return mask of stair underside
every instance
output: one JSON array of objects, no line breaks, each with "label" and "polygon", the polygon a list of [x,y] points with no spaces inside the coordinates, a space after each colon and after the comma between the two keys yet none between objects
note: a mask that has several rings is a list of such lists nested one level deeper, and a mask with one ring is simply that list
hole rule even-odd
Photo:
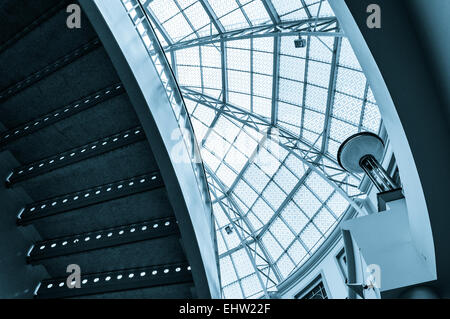
[{"label": "stair underside", "polygon": [[[50,277],[43,278],[36,297],[47,298],[70,297],[79,298],[193,298],[193,283],[176,220],[150,146],[145,136],[139,130],[140,124],[132,105],[108,56],[86,16],[82,15],[82,29],[70,29],[66,27],[65,1],[18,1],[9,0],[0,5],[0,16],[3,26],[0,32],[0,152],[10,152],[20,164],[10,174],[7,187],[26,192],[28,204],[18,212],[17,227],[34,228],[40,238],[28,252],[28,263],[44,266]],[[82,278],[93,279],[78,289],[68,289],[63,281],[70,274],[65,271],[70,264],[80,265]],[[109,280],[104,279],[109,275],[129,274],[132,269],[153,271],[162,268],[158,275]],[[95,276],[101,276],[105,282],[94,283]],[[164,227],[168,218],[174,222]],[[111,239],[105,238],[111,232]]]}]

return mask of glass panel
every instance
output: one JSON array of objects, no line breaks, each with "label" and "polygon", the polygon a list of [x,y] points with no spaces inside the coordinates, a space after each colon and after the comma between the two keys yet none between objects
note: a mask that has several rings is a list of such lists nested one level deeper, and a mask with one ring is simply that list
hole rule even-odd
[{"label": "glass panel", "polygon": [[256,202],[252,209],[253,212],[255,216],[260,219],[263,225],[267,224],[274,214],[274,212],[263,199],[259,198]]},{"label": "glass panel", "polygon": [[298,207],[298,206],[291,202],[284,209],[281,215],[282,217],[287,223],[296,233],[298,235],[308,222],[309,220]]},{"label": "glass panel", "polygon": [[294,200],[297,205],[305,212],[308,217],[312,217],[317,211],[320,208],[321,204],[320,202],[306,187],[302,186],[299,191],[298,191],[294,197]]},{"label": "glass panel", "polygon": [[285,278],[291,272],[294,267],[294,265],[292,261],[287,254],[284,254],[279,260],[276,264],[278,267],[280,271],[282,276]]},{"label": "glass panel", "polygon": [[237,282],[225,287],[223,287],[223,293],[225,298],[230,299],[242,299],[243,297],[242,292],[238,283]]}]

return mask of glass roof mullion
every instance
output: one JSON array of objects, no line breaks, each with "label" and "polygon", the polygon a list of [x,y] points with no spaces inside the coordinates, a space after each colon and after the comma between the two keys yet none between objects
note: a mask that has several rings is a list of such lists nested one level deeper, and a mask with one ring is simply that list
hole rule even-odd
[{"label": "glass roof mullion", "polygon": [[199,54],[199,64],[200,74],[201,86],[201,90],[203,93],[205,88],[204,81],[204,74],[202,58],[202,53],[200,45],[198,48]]},{"label": "glass roof mullion", "polygon": [[[238,274],[236,266],[234,260],[230,254],[229,258],[233,267],[237,280],[227,285],[228,286],[236,282],[238,283],[241,292],[243,297],[245,298],[246,296],[244,292],[243,288],[241,284],[241,281]],[[223,236],[222,232],[219,232],[222,237],[224,244],[228,250],[228,244]],[[225,286],[221,289],[223,290],[226,286]],[[220,266],[220,260],[219,262],[219,268]]]},{"label": "glass roof mullion", "polygon": [[[243,239],[241,235],[236,230],[236,234],[238,237],[250,260],[257,276],[266,297],[269,297],[267,291],[266,287],[261,277],[255,261]],[[228,212],[223,206],[222,202],[219,203],[224,213],[231,224],[235,225],[234,222]],[[239,279],[239,276],[237,272],[236,270],[236,274]],[[231,259],[234,263],[233,259],[232,254]],[[242,296],[245,296],[244,292]],[[240,215],[242,215],[241,213],[240,211]],[[249,225],[246,226],[249,227]],[[251,230],[251,228],[248,229]],[[235,209],[237,208],[236,206]]]},{"label": "glass roof mullion", "polygon": [[177,79],[178,76],[178,68],[177,70],[178,65],[177,63],[176,56],[175,52],[173,52],[170,54],[171,62],[171,67],[174,74]]},{"label": "glass roof mullion", "polygon": [[207,139],[212,132],[219,118],[222,113],[222,110],[224,106],[222,105],[219,110],[218,109],[213,120],[208,128],[208,129],[203,138],[200,144],[201,144],[202,148],[205,144]]},{"label": "glass roof mullion", "polygon": [[[250,238],[254,241],[255,239],[256,241],[255,234],[253,233],[251,233],[245,229],[242,225],[239,224],[239,222],[242,222],[242,218],[240,217],[235,220],[233,220],[233,226],[236,227],[237,227],[242,230],[243,234],[244,232],[246,236],[247,237],[243,238],[243,243],[246,243],[249,237]],[[224,228],[226,227],[225,225]]]},{"label": "glass roof mullion", "polygon": [[[287,248],[285,249],[279,240],[276,235],[275,235],[269,230],[270,235],[272,236],[277,243],[283,250],[283,251],[278,258],[274,263],[275,264],[277,264],[280,259],[285,255],[287,256],[292,263],[293,264],[295,265],[295,261],[292,258],[287,252]],[[294,239],[295,237],[295,233],[293,233]],[[287,246],[289,247],[292,243],[291,243]],[[281,220],[282,223],[285,223],[283,222],[285,221]]]},{"label": "glass roof mullion", "polygon": [[256,241],[256,240],[252,238],[253,239],[247,240],[243,241],[245,242],[239,243],[239,245],[231,249],[229,249],[225,252],[219,255],[219,258],[223,258],[224,257],[229,256],[235,252],[241,249],[246,245],[250,245],[257,242]]},{"label": "glass roof mullion", "polygon": [[[297,235],[294,229],[289,225],[283,217],[284,216],[280,215],[280,219],[283,221],[290,231],[294,234],[294,238],[290,244],[289,244],[285,250],[285,252],[289,254],[288,251],[297,240],[300,243],[307,253],[308,253],[309,249],[303,241],[299,236],[301,234],[301,230]],[[302,214],[304,214],[304,212],[299,208]],[[293,260],[293,264],[296,265],[296,264]]]},{"label": "glass roof mullion", "polygon": [[[275,175],[276,175],[282,166],[282,164],[280,164],[280,165],[276,171],[269,179],[267,183],[263,189],[260,193],[256,191],[252,185],[249,185],[249,187],[253,189],[258,195],[258,198],[256,199],[261,199],[262,200],[268,205],[271,210],[275,212],[275,209],[273,208],[271,203],[262,195],[264,192],[269,186],[272,181],[279,187],[277,183],[274,180]],[[256,203],[257,200],[255,200],[251,208],[253,208]],[[262,224],[262,221],[258,218],[261,222]],[[267,224],[268,224],[271,222],[269,221]],[[257,214],[254,215],[257,217],[259,217],[255,215]],[[280,189],[282,189],[281,186]]]},{"label": "glass roof mullion", "polygon": [[253,65],[254,61],[253,46],[253,39],[250,39],[250,82],[250,111],[253,112],[254,112],[254,108],[253,103],[254,105],[254,99],[253,95],[254,91],[254,80]]},{"label": "glass roof mullion", "polygon": [[[276,265],[274,264],[272,259],[267,249],[263,243],[258,239],[256,241],[264,255],[266,260],[267,260],[269,265],[271,266],[278,281],[280,282],[282,279],[281,273]],[[228,199],[235,209],[235,210],[239,212],[248,228],[253,232],[255,232],[253,228],[247,219],[242,212],[240,208],[236,203],[232,197],[229,197]]]},{"label": "glass roof mullion", "polygon": [[220,41],[221,59],[221,64],[222,86],[222,99],[224,104],[226,104],[228,99],[227,93],[228,91],[228,87],[227,64],[227,60],[226,47],[222,38],[222,34],[225,33],[225,29],[207,0],[198,0],[206,12],[210,19],[213,24],[218,31],[219,35],[218,41]]},{"label": "glass roof mullion", "polygon": [[308,77],[309,55],[311,44],[310,46],[311,41],[311,37],[307,36],[307,45],[305,57],[305,66],[303,86],[302,108],[301,114],[300,133],[299,138],[302,139],[303,135],[304,120],[305,112],[306,91],[307,87]]},{"label": "glass roof mullion", "polygon": [[[176,5],[180,12],[178,13],[181,14],[183,16],[190,27],[193,31],[194,34],[198,37],[199,37],[198,33],[196,29],[192,24],[190,20],[186,15],[184,11],[179,4],[177,0],[173,0],[175,5]],[[188,8],[187,6],[186,10]]]},{"label": "glass roof mullion", "polygon": [[271,1],[272,0],[261,0],[261,1],[267,12],[273,24],[276,25],[282,22],[276,10]]},{"label": "glass roof mullion", "polygon": [[[249,166],[253,163],[254,159],[257,155],[258,154],[258,150],[262,142],[265,141],[266,137],[264,136],[261,140],[256,147],[254,151],[249,158],[248,158],[246,163],[241,170],[241,171],[232,184],[229,189],[229,193],[231,193],[234,189],[236,185],[242,178]],[[258,193],[251,185],[247,185],[251,188],[257,193]]]},{"label": "glass roof mullion", "polygon": [[333,181],[341,185],[344,185],[349,186],[354,188],[358,188],[358,185],[352,184],[347,182],[336,180],[332,178],[329,178]]},{"label": "glass roof mullion", "polygon": [[[328,211],[332,211],[331,210],[326,204],[327,201],[334,195],[335,191],[334,191],[329,195],[325,201],[322,201],[314,191],[305,183],[304,185],[314,196],[321,204],[321,205],[311,218],[311,221],[312,223],[314,218],[320,210],[325,207]],[[333,213],[331,213],[332,215],[335,219],[336,220],[338,219],[336,215]],[[320,233],[321,232],[322,233],[318,227],[316,225],[316,229],[317,227]],[[314,224],[315,226],[315,223]]]},{"label": "glass roof mullion", "polygon": [[271,218],[263,227],[260,231],[258,235],[260,239],[269,228],[272,224],[280,215],[283,210],[289,203],[300,187],[304,184],[306,179],[310,174],[312,170],[309,168],[305,173],[299,180],[292,190],[291,191],[275,213]]},{"label": "glass roof mullion", "polygon": [[220,34],[224,33],[225,31],[225,29],[222,24],[219,20],[217,16],[211,6],[207,0],[198,0],[198,1],[202,6],[206,12],[210,19],[213,24]]},{"label": "glass roof mullion", "polygon": [[307,15],[310,19],[313,18],[313,17],[305,1],[306,0],[300,0]]},{"label": "glass roof mullion", "polygon": [[249,25],[252,26],[252,22],[251,21],[248,17],[248,16],[243,9],[243,5],[241,4],[239,0],[235,0],[238,6],[241,11],[241,12]]},{"label": "glass roof mullion", "polygon": [[[260,257],[268,266],[268,261],[266,260],[264,256],[263,256],[259,253],[258,253],[256,249],[257,245],[258,245],[256,240],[252,240],[254,241],[248,242],[246,244],[251,251],[254,252],[254,259],[256,256]],[[255,246],[255,248],[252,248],[251,245],[254,244]]]},{"label": "glass roof mullion", "polygon": [[[273,24],[263,25],[258,25],[230,31],[224,31],[214,35],[205,36],[198,38],[186,40],[180,40],[164,47],[165,52],[169,52],[181,49],[185,49],[190,47],[202,45],[218,43],[230,41],[247,39],[280,36],[296,36],[300,35],[309,36],[322,36],[343,37],[343,32],[337,32],[336,28],[317,30],[319,31],[311,31],[311,25],[316,19],[306,19],[302,20],[281,22],[277,25]],[[337,19],[334,17],[321,17],[317,19],[320,21],[320,25],[332,25],[337,23]]]},{"label": "glass roof mullion", "polygon": [[223,40],[222,40],[220,44],[221,52],[221,61],[222,89],[222,100],[225,105],[228,101],[228,80],[227,55],[227,51],[226,46]]},{"label": "glass roof mullion", "polygon": [[221,195],[223,196],[217,197],[214,201],[213,199],[212,204],[214,204],[225,199],[226,197],[226,195]]},{"label": "glass roof mullion", "polygon": [[152,21],[156,28],[164,39],[167,42],[168,46],[173,45],[174,42],[173,41],[170,36],[157,18],[155,14],[150,7],[151,6],[144,7],[147,12],[149,17]]},{"label": "glass roof mullion", "polygon": [[336,37],[334,40],[333,52],[332,57],[330,76],[328,92],[325,116],[324,130],[323,135],[321,149],[321,153],[325,154],[327,150],[329,134],[331,123],[331,117],[334,100],[336,89],[337,74],[338,62],[341,47],[342,39],[341,37]]},{"label": "glass roof mullion", "polygon": [[363,119],[365,114],[366,105],[368,101],[367,99],[369,87],[369,84],[367,80],[364,92],[363,104],[362,106],[361,113],[358,126],[358,132],[360,132],[362,128]]},{"label": "glass roof mullion", "polygon": [[280,54],[281,38],[275,34],[274,39],[273,64],[273,73],[272,94],[271,117],[271,123],[274,127],[277,125],[278,113],[279,88],[280,60]]},{"label": "glass roof mullion", "polygon": [[330,199],[336,192],[334,191],[324,203],[324,205],[326,208],[335,219],[335,220],[339,220],[339,218],[328,205],[327,203]]},{"label": "glass roof mullion", "polygon": [[[265,125],[270,127],[270,123],[266,119],[255,114],[252,114],[233,105],[227,104],[227,108],[220,109],[224,115],[228,116],[233,119],[246,125],[246,122],[234,114],[237,113],[245,114],[251,118],[255,118],[260,125]],[[181,87],[184,97],[193,101],[201,103],[206,106],[218,111],[217,105],[222,102],[207,96],[203,96],[197,92],[193,91],[188,88]],[[308,142],[298,140],[298,136],[296,136],[280,127],[277,127],[278,131],[279,131],[283,138],[293,139],[298,142],[300,142],[307,146],[311,148],[313,146]],[[302,157],[292,150],[289,146],[282,144],[281,146],[293,154],[307,165],[311,164],[308,160]],[[328,154],[323,157],[336,165],[336,170],[339,167],[335,159],[331,158]],[[316,151],[320,154],[320,151],[314,148],[313,148],[311,152]],[[215,102],[206,103],[210,101],[214,101]],[[301,149],[298,150],[302,151]]]},{"label": "glass roof mullion", "polygon": [[[263,266],[262,269],[260,269],[258,268],[259,272],[263,275],[268,279],[265,283],[264,285],[267,289],[268,282],[270,280],[274,285],[278,284],[276,282],[271,279],[273,278],[271,278],[263,272],[263,269],[268,269],[273,271],[273,269],[271,269],[271,267],[270,263],[266,260],[264,256],[262,256],[257,252],[256,248],[258,245],[258,243],[256,241],[252,243],[255,244],[255,248],[253,248],[249,245],[248,244],[248,249],[254,252],[256,258],[256,255],[262,259],[266,263],[259,266]],[[258,267],[258,265],[257,265],[255,261],[256,267]]]},{"label": "glass roof mullion", "polygon": [[[313,255],[331,233],[338,231],[338,224],[349,211],[363,212],[357,200],[364,193],[357,189],[362,176],[345,172],[339,165],[335,155],[341,140],[357,130],[374,130],[381,120],[367,80],[361,70],[352,49],[326,0],[296,0],[295,4],[277,0],[132,0],[142,4],[169,60],[194,125],[199,131],[201,149],[213,204],[217,245],[221,252],[219,256],[223,297],[269,297],[269,291],[276,290],[279,283],[303,267],[305,261]],[[304,49],[295,49],[292,41],[298,37],[304,37],[306,44]]]}]

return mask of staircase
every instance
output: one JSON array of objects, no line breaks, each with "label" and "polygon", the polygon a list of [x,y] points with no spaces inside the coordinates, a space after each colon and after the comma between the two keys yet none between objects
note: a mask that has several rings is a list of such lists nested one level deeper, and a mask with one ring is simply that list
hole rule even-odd
[{"label": "staircase", "polygon": [[[185,253],[179,228],[157,163],[143,129],[126,92],[101,42],[86,16],[82,15],[81,29],[69,29],[66,25],[67,5],[76,1],[38,0],[4,0],[0,6],[0,121],[0,156],[5,158],[2,163],[11,163],[11,168],[4,172],[6,198],[14,197],[25,204],[13,216],[20,233],[33,233],[34,239],[28,251],[24,251],[22,258],[30,274],[35,269],[46,275],[35,288],[30,286],[22,297],[49,298],[188,298],[197,297],[190,266]],[[72,279],[73,265],[79,266],[81,282]],[[1,240],[18,241],[27,239],[12,236]],[[8,278],[13,281],[17,275],[10,274]],[[2,297],[14,297],[3,292]]]}]

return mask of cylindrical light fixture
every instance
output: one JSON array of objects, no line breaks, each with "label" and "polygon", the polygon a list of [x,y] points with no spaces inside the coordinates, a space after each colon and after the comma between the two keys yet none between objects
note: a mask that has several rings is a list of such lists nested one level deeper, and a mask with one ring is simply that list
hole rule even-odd
[{"label": "cylindrical light fixture", "polygon": [[370,132],[361,132],[351,136],[344,141],[339,148],[337,155],[338,162],[342,168],[351,173],[360,173],[365,172],[370,179],[380,192],[386,192],[399,188],[378,161],[381,160],[384,150],[384,143],[380,137]]}]

